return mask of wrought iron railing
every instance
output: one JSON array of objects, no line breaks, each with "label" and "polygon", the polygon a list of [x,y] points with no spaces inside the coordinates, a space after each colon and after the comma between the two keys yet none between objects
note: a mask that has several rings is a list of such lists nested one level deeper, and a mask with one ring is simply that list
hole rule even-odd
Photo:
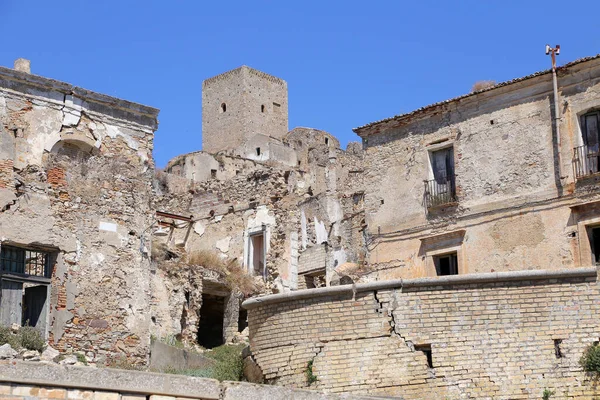
[{"label": "wrought iron railing", "polygon": [[573,163],[575,175],[577,179],[598,173],[600,165],[600,154],[598,146],[599,145],[591,146],[584,145],[579,147],[574,148]]},{"label": "wrought iron railing", "polygon": [[454,177],[445,180],[442,184],[435,180],[425,181],[425,199],[426,207],[429,208],[457,202]]}]

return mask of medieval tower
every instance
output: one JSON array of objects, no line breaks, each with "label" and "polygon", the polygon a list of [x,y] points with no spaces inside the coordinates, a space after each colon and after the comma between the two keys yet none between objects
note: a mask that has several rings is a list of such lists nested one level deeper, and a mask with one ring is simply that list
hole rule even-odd
[{"label": "medieval tower", "polygon": [[287,83],[283,80],[246,66],[243,66],[208,79],[203,82],[202,97],[202,147],[204,152],[213,153],[240,148],[250,139],[257,135],[280,139],[288,132],[288,106]]}]

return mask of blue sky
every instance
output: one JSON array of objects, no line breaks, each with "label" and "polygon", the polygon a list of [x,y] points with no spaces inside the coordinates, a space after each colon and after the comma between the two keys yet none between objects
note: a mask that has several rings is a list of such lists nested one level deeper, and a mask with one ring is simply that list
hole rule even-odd
[{"label": "blue sky", "polygon": [[38,0],[0,0],[1,34],[0,65],[12,67],[15,58],[31,58],[33,73],[61,80],[96,91],[159,108],[160,127],[156,133],[154,154],[159,168],[176,155],[201,149],[201,84],[204,79],[244,64],[283,78],[289,83],[289,127],[307,126],[325,130],[337,136],[343,145],[357,138],[351,129],[366,123],[413,110],[422,106],[469,92],[473,83],[479,80],[504,81],[548,68],[551,60],[543,54],[545,43],[561,45],[560,64],[600,52],[600,1],[588,1],[414,1],[230,1]]}]

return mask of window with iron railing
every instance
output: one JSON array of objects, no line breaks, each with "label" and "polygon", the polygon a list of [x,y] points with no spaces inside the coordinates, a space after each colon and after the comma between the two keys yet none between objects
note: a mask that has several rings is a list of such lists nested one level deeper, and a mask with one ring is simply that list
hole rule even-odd
[{"label": "window with iron railing", "polygon": [[600,127],[600,111],[592,111],[581,116],[580,124],[584,145],[574,148],[573,163],[575,175],[577,179],[600,172]]},{"label": "window with iron railing", "polygon": [[44,277],[49,277],[50,271],[50,260],[49,253],[45,252],[3,245],[0,249],[0,271],[3,273],[10,273]]},{"label": "window with iron railing", "polygon": [[431,169],[433,174],[433,179],[425,181],[425,200],[427,209],[428,208],[457,202],[456,196],[455,183],[454,166],[453,147],[447,147],[439,150],[430,152]]}]

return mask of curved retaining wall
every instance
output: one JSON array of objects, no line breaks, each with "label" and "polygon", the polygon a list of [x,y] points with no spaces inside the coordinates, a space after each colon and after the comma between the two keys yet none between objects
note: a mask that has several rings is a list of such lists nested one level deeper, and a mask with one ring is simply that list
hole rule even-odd
[{"label": "curved retaining wall", "polygon": [[[254,359],[262,369],[267,382],[306,388],[306,372],[309,361],[313,361],[312,372],[319,379],[310,386],[327,391],[400,396],[406,399],[437,398],[541,398],[545,388],[555,391],[556,398],[590,398],[600,395],[599,383],[580,369],[578,362],[585,347],[600,339],[600,290],[596,267],[558,271],[525,271],[391,281],[299,291],[246,300],[243,305],[249,312],[250,343]],[[431,348],[430,363],[426,354]]]}]

